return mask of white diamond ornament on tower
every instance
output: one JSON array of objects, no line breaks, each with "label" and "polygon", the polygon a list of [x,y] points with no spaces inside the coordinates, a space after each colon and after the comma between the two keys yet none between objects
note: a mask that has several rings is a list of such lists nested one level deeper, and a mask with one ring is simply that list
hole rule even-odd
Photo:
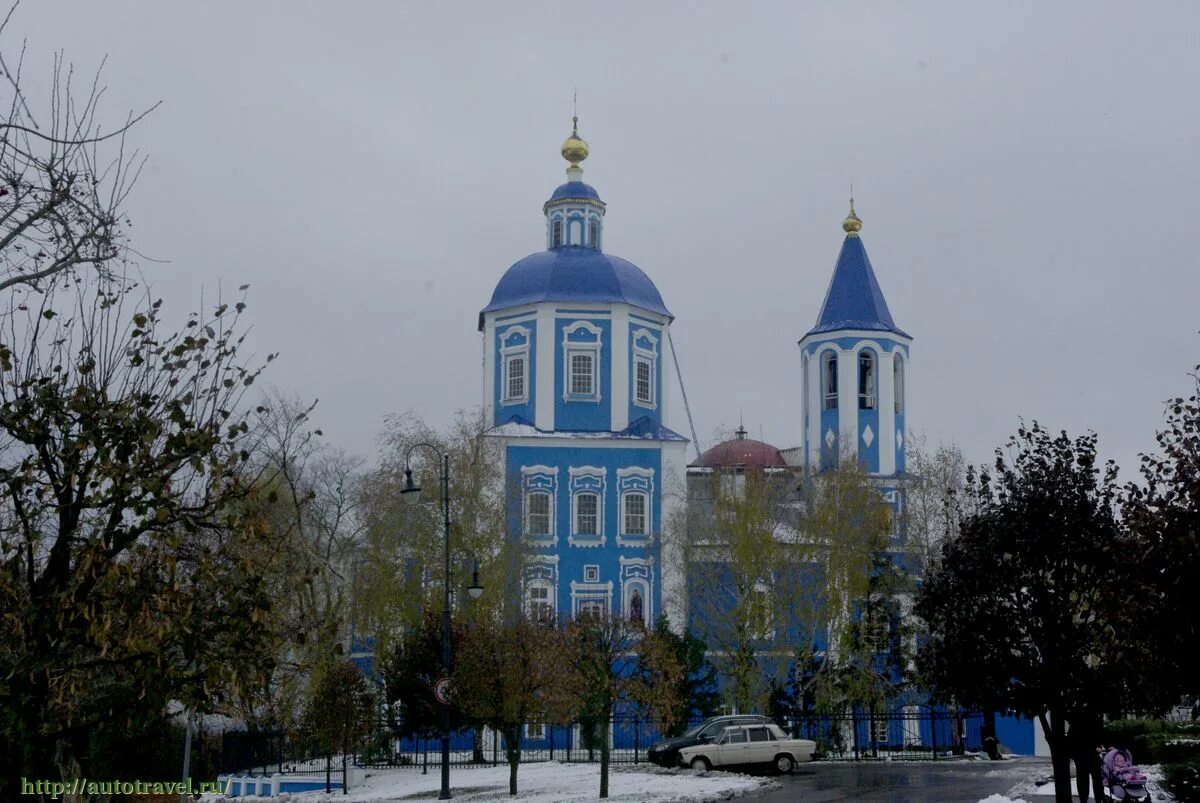
[{"label": "white diamond ornament on tower", "polygon": [[825,437],[825,442],[827,447],[831,449],[834,444],[835,436],[831,428],[827,430]]},{"label": "white diamond ornament on tower", "polygon": [[863,430],[862,438],[867,447],[869,448],[875,439],[875,435],[870,425],[868,423]]},{"label": "white diamond ornament on tower", "polygon": [[899,429],[897,429],[896,438],[897,448],[903,448],[903,442],[904,440],[902,431]]}]

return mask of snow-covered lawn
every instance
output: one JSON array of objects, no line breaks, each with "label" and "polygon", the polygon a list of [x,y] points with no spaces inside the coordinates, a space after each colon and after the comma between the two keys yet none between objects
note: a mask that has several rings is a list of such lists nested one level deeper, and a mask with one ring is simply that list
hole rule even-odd
[{"label": "snow-covered lawn", "polygon": [[[775,784],[768,778],[720,772],[697,773],[690,770],[664,770],[650,766],[637,768],[613,767],[610,771],[609,799],[615,801],[642,801],[658,803],[696,803],[729,799]],[[432,766],[426,776],[416,769],[372,770],[363,784],[351,789],[349,795],[312,793],[271,798],[282,803],[325,803],[389,803],[394,800],[415,803],[437,800],[441,777]],[[598,764],[566,764],[555,761],[521,765],[518,775],[518,800],[524,803],[566,803],[597,800],[600,780]],[[508,766],[452,769],[451,782],[454,799],[461,801],[511,800],[508,794]]]},{"label": "snow-covered lawn", "polygon": [[[996,794],[982,800],[978,803],[1040,803],[1045,800],[1054,798],[1055,792],[1053,780],[1046,780],[1044,770],[1039,772],[1038,777],[1022,781],[1009,790],[1007,796]],[[1158,765],[1141,766],[1150,779],[1147,788],[1154,803],[1173,803],[1175,798],[1161,788],[1162,772]],[[1075,782],[1072,776],[1071,789],[1075,790]]]}]

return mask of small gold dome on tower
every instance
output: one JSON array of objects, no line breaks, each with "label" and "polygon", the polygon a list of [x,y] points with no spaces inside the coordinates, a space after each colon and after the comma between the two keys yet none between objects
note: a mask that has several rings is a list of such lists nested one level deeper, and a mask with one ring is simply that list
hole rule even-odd
[{"label": "small gold dome on tower", "polygon": [[855,212],[853,204],[853,199],[850,200],[850,210],[848,215],[843,222],[843,228],[848,236],[856,236],[862,227],[862,221],[858,217]]},{"label": "small gold dome on tower", "polygon": [[580,162],[584,161],[587,157],[589,153],[589,148],[586,142],[579,136],[577,128],[577,117],[573,117],[573,130],[571,136],[566,139],[562,146],[561,151],[562,157],[569,162],[571,167],[578,167]]}]

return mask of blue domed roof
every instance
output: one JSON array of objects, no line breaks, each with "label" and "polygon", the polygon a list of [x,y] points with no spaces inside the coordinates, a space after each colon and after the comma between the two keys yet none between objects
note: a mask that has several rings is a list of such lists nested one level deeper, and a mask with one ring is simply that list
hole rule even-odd
[{"label": "blue domed roof", "polygon": [[482,331],[484,313],[545,301],[626,303],[648,311],[672,317],[653,282],[641,269],[629,261],[584,246],[566,246],[529,255],[511,266],[498,283],[489,304],[481,311],[479,325]]},{"label": "blue domed roof", "polygon": [[555,189],[547,203],[553,202],[565,199],[586,199],[600,202],[600,198],[595,188],[581,181],[568,181]]}]

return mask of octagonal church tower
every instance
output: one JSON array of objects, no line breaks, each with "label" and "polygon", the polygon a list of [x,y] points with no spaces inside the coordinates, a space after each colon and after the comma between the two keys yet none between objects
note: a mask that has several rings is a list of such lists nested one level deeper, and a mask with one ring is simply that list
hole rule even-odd
[{"label": "octagonal church tower", "polygon": [[862,227],[851,200],[849,214],[843,222],[845,237],[816,325],[798,342],[801,350],[804,463],[817,471],[834,466],[844,455],[855,454],[871,474],[882,478],[901,477],[905,472],[905,386],[911,337],[895,324],[879,285],[859,233]]},{"label": "octagonal church tower", "polygon": [[484,395],[492,436],[504,440],[510,535],[521,538],[533,553],[520,578],[525,608],[530,617],[568,619],[583,614],[623,616],[649,624],[665,612],[678,628],[681,616],[669,603],[683,583],[678,557],[664,552],[663,532],[681,501],[687,439],[665,427],[668,398],[664,355],[673,318],[652,280],[635,264],[603,252],[605,205],[596,190],[581,178],[589,147],[579,136],[576,119],[571,136],[563,144],[567,181],[555,189],[544,205],[546,248],[517,261],[504,273],[478,319],[484,342]]}]

